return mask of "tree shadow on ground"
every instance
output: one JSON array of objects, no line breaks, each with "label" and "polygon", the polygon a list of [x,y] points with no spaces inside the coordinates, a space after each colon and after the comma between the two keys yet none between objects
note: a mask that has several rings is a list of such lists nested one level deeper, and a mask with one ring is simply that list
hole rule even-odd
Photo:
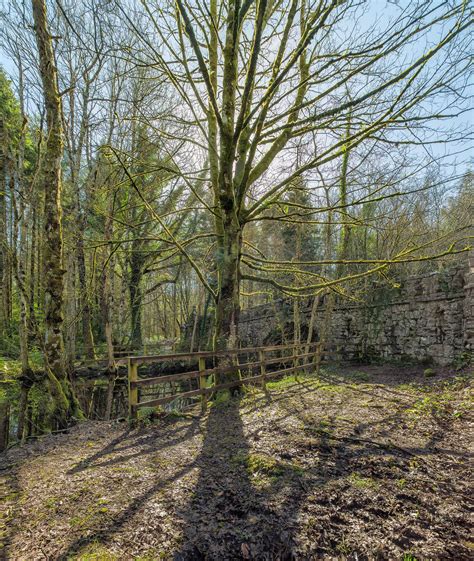
[{"label": "tree shadow on ground", "polygon": [[[288,561],[299,558],[326,559],[346,550],[345,536],[357,533],[359,513],[363,514],[368,533],[381,526],[385,519],[388,525],[397,523],[397,517],[420,503],[401,491],[394,498],[399,501],[399,513],[393,513],[392,499],[376,501],[378,484],[407,477],[413,452],[387,444],[358,437],[357,431],[338,436],[339,424],[334,415],[320,419],[307,415],[304,404],[269,420],[260,438],[250,427],[244,427],[245,410],[237,398],[224,405],[211,408],[202,450],[196,465],[201,469],[191,500],[176,514],[182,525],[182,544],[173,557],[173,561],[250,559]],[[421,524],[413,534],[401,528],[399,547],[407,547],[424,532]],[[303,434],[299,441],[292,440],[291,427],[285,424],[289,417],[298,418]],[[270,450],[264,442],[273,432],[278,434],[282,448]],[[423,504],[420,519],[423,523],[437,512],[430,504]],[[387,558],[386,544],[375,544],[377,559]],[[369,560],[362,548],[351,546],[357,555],[354,559]],[[389,415],[378,421],[384,426]],[[425,466],[418,469],[426,474]]]},{"label": "tree shadow on ground", "polygon": [[[143,434],[137,434],[128,429],[110,442],[105,447],[79,462],[71,469],[67,473],[71,475],[75,474],[87,469],[105,467],[123,463],[137,457],[142,457],[147,454],[155,453],[157,450],[157,439],[156,430],[149,429]],[[194,417],[188,425],[176,427],[167,426],[165,430],[160,426],[160,441],[159,450],[162,451],[166,448],[171,447],[186,440],[196,434],[199,428],[199,417]],[[127,453],[127,449],[132,451]],[[167,442],[164,442],[164,436]],[[140,448],[137,452],[136,448]]]},{"label": "tree shadow on ground", "polygon": [[[119,514],[112,517],[100,529],[79,537],[62,553],[56,557],[56,561],[66,561],[93,543],[107,544],[131,519],[168,486],[182,478],[195,468],[199,468],[199,476],[189,503],[181,508],[177,506],[177,532],[181,527],[181,546],[172,558],[180,561],[206,559],[224,560],[239,559],[278,559],[282,561],[293,559],[292,550],[292,535],[298,525],[295,519],[299,504],[304,495],[304,489],[299,487],[291,492],[291,503],[285,502],[284,517],[281,511],[282,496],[289,493],[291,483],[298,477],[291,464],[275,460],[270,456],[252,454],[246,439],[241,415],[239,398],[234,398],[223,404],[212,406],[207,417],[203,445],[198,457],[173,473],[170,477],[157,477],[152,486],[131,501]],[[103,461],[105,456],[129,448],[122,443],[130,436],[125,433],[69,472],[73,474],[86,468],[112,464],[112,460]],[[182,437],[194,430],[194,423],[190,423]],[[155,452],[164,444],[155,442]],[[112,459],[114,463],[119,461],[120,455]]]},{"label": "tree shadow on ground", "polygon": [[293,489],[291,503],[286,501],[284,515],[280,510],[281,500],[298,474],[295,466],[288,462],[279,461],[268,455],[253,453],[245,435],[240,399],[234,398],[225,403],[211,408],[208,418],[203,446],[198,462],[200,473],[191,500],[178,514],[183,525],[181,549],[172,557],[176,561],[185,561],[211,559],[219,560],[244,559],[278,559],[282,561],[293,559],[293,533],[297,526],[296,516],[300,502],[304,496],[303,488]]}]

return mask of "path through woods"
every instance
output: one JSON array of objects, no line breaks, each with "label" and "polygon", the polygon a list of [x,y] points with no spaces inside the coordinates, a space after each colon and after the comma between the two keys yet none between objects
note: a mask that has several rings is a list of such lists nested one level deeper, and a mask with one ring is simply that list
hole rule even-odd
[{"label": "path through woods", "polygon": [[8,452],[2,472],[8,493],[3,509],[10,523],[4,537],[9,560],[85,560],[226,559],[408,559],[469,559],[473,548],[468,525],[469,462],[472,431],[468,411],[471,386],[467,377],[423,379],[422,370],[372,366],[325,371],[319,380],[311,376],[298,383],[290,379],[270,385],[270,400],[260,392],[213,406],[204,418],[193,412],[185,416],[170,416],[132,431],[120,423],[84,422],[67,434],[51,437]]}]

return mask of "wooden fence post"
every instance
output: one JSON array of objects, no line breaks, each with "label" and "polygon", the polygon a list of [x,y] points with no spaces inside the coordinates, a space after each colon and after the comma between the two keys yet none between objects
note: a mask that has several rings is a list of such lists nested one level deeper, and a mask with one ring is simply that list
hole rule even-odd
[{"label": "wooden fence post", "polygon": [[260,373],[262,377],[262,389],[266,392],[267,392],[266,383],[266,370],[265,353],[263,349],[260,349],[259,352],[260,369]]},{"label": "wooden fence post", "polygon": [[294,375],[296,382],[300,382],[299,381],[298,367],[300,366],[300,360],[299,356],[301,353],[299,344],[296,344],[293,348],[293,352],[294,360],[293,365],[295,369],[294,371]]},{"label": "wooden fence post", "polygon": [[320,370],[321,356],[321,342],[318,342],[316,346],[315,362],[316,364],[316,374],[319,374]]},{"label": "wooden fence post", "polygon": [[134,383],[138,380],[138,365],[132,360],[134,359],[130,357],[128,360],[128,372],[129,394],[129,418],[133,420],[137,420],[138,407],[137,409],[138,399],[138,389]]},{"label": "wooden fence post", "polygon": [[[207,408],[207,394],[202,392],[201,397],[201,410],[203,414]],[[206,375],[204,374],[200,374],[199,379],[199,386],[201,390],[206,389]],[[206,364],[205,357],[199,357],[199,370],[201,373],[205,372],[206,368]]]}]

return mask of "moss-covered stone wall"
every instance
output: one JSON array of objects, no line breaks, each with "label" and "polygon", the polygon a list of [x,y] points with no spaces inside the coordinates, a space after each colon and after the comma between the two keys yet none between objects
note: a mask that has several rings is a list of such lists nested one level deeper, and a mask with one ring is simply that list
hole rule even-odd
[{"label": "moss-covered stone wall", "polygon": [[[396,289],[379,286],[375,283],[369,287],[364,303],[353,303],[339,299],[332,310],[328,344],[331,348],[339,350],[343,358],[379,358],[393,360],[405,360],[409,359],[445,365],[449,364],[468,363],[474,351],[474,252],[465,263],[438,272],[406,279]],[[292,307],[285,299],[275,303],[261,306],[242,311],[239,326],[240,337],[243,346],[257,346],[291,340],[292,328]],[[319,340],[319,327],[323,321],[325,304],[324,299],[320,305],[312,340]],[[303,334],[307,328],[312,302],[309,300],[303,304]]]}]

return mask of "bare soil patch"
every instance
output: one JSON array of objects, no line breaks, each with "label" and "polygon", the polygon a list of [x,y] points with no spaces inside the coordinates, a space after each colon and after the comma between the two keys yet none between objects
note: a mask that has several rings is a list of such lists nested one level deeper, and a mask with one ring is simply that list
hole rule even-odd
[{"label": "bare soil patch", "polygon": [[297,381],[289,379],[270,385],[268,395],[253,389],[244,398],[221,400],[205,414],[169,415],[147,426],[131,429],[124,423],[84,422],[67,433],[9,450],[1,460],[4,557],[13,560],[197,560],[258,559],[264,560],[349,559],[354,560],[473,559],[474,546],[469,520],[472,445],[471,380],[446,371],[426,380],[419,368],[359,367],[325,369],[320,377],[308,376]]}]

